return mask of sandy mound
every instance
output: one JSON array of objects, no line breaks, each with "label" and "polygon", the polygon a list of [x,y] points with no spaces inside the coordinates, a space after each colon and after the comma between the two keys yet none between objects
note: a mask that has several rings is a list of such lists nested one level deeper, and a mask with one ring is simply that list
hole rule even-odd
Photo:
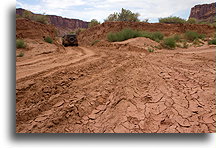
[{"label": "sandy mound", "polygon": [[125,41],[119,42],[115,42],[115,44],[126,44],[131,46],[135,46],[138,47],[143,48],[147,46],[153,46],[151,47],[157,46],[160,44],[150,39],[143,37],[136,37],[138,38],[129,39]]},{"label": "sandy mound", "polygon": [[109,47],[107,48],[112,49],[117,50],[115,49],[122,50],[139,51],[148,51],[148,49],[152,49],[157,50],[160,45],[159,43],[152,40],[148,38],[142,37],[139,37],[130,39],[120,42],[109,42],[105,40],[102,40],[95,44],[94,46],[101,47]]}]

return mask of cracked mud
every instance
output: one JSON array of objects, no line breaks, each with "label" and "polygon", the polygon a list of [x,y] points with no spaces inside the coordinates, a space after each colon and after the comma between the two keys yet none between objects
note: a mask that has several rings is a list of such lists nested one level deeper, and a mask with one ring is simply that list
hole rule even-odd
[{"label": "cracked mud", "polygon": [[16,67],[17,80],[16,89],[16,132],[19,133],[211,133],[215,132],[216,127],[215,108],[215,47],[205,46],[197,48],[181,49],[171,51],[165,50],[160,50],[153,53],[149,53],[138,51],[119,50],[111,47],[67,47],[65,53],[39,55],[32,59],[17,60]]}]

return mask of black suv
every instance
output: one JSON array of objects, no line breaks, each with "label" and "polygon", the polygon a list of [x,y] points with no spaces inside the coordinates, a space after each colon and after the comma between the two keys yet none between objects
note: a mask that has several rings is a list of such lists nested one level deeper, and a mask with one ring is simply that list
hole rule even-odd
[{"label": "black suv", "polygon": [[68,46],[78,46],[78,42],[77,38],[75,34],[71,34],[73,35],[64,35],[62,39],[62,42],[63,46],[67,47]]}]

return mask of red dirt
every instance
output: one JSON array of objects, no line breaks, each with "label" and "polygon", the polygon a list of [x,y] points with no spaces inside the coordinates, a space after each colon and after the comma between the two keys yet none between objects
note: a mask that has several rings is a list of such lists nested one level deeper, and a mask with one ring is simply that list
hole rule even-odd
[{"label": "red dirt", "polygon": [[152,53],[147,52],[144,48],[158,43],[145,38],[138,38],[119,43],[109,44],[105,41],[99,42],[100,47],[96,46],[88,47],[84,46],[78,47],[68,47],[60,49],[59,44],[49,44],[41,40],[24,39],[28,45],[28,49],[17,49],[17,55],[22,51],[25,55],[16,59],[16,132],[19,133],[211,133],[216,132],[215,93],[215,76],[216,72],[215,65],[216,59],[215,50],[215,46],[191,47],[187,49],[165,50],[156,50]]},{"label": "red dirt", "polygon": [[56,28],[52,25],[43,24],[38,22],[36,22],[26,19],[22,18],[18,18],[17,20],[16,18],[16,38],[23,39],[23,38],[38,39],[44,39],[42,38],[48,36],[54,39],[56,35]]},{"label": "red dirt", "polygon": [[166,36],[176,34],[180,34],[184,33],[189,30],[197,31],[199,33],[205,34],[208,36],[214,36],[215,30],[216,28],[208,25],[187,24],[172,24],[156,23],[152,23],[134,22],[107,22],[102,24],[91,28],[84,31],[79,34],[79,43],[82,45],[89,45],[96,40],[106,40],[107,33],[112,32],[116,32],[121,30],[124,28],[130,28],[138,30],[148,31],[153,32],[158,31],[164,33]]}]

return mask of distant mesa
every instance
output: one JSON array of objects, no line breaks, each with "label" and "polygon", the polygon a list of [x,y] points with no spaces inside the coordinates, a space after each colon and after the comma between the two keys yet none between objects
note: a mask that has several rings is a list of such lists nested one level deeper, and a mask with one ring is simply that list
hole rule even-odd
[{"label": "distant mesa", "polygon": [[192,8],[191,9],[191,10],[189,18],[194,18],[198,20],[199,21],[214,23],[215,22],[216,12],[216,3],[213,3],[209,4],[196,5]]},{"label": "distant mesa", "polygon": [[[68,33],[69,32],[73,30],[75,30],[79,28],[88,28],[88,23],[90,22],[86,22],[78,19],[74,19],[64,18],[60,16],[52,15],[45,15],[48,16],[49,22],[49,23],[53,25],[58,29],[59,33],[60,37],[61,36]],[[26,9],[19,8],[17,9],[16,10],[16,14],[21,15],[22,15],[25,10]]]}]

